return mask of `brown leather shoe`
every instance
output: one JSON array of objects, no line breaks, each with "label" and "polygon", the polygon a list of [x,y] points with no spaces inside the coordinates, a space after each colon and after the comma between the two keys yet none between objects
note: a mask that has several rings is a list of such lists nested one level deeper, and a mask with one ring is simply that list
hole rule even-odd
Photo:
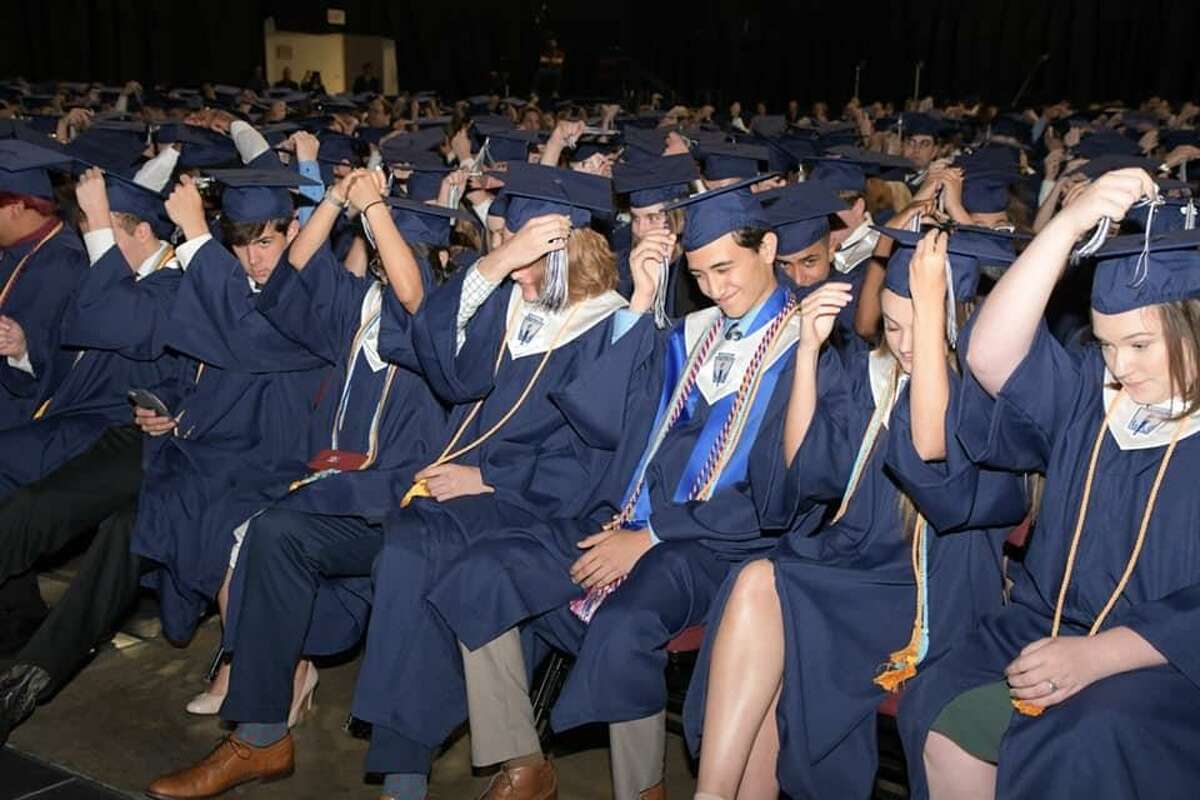
[{"label": "brown leather shoe", "polygon": [[639,793],[639,800],[666,800],[665,784],[661,782],[654,786]]},{"label": "brown leather shoe", "polygon": [[557,775],[549,760],[545,760],[542,764],[535,766],[512,767],[505,765],[492,779],[484,793],[480,796],[480,800],[557,800]]},{"label": "brown leather shoe", "polygon": [[145,790],[146,795],[157,800],[195,800],[214,797],[236,786],[256,780],[266,782],[291,775],[294,768],[294,756],[293,739],[289,733],[276,743],[263,747],[254,747],[232,735],[227,736],[211,753],[194,766],[160,777]]}]

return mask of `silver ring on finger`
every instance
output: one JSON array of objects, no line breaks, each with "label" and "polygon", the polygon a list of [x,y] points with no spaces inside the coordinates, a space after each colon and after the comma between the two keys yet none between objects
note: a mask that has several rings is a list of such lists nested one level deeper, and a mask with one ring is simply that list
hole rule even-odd
[{"label": "silver ring on finger", "polygon": [[1055,693],[1058,689],[1057,684],[1052,680],[1046,680],[1049,685],[1051,694]]}]

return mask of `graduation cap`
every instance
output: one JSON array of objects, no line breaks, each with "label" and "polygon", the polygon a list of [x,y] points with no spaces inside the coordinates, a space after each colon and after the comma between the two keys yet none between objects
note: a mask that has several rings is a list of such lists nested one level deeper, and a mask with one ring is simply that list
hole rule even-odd
[{"label": "graduation cap", "polygon": [[403,163],[410,172],[405,185],[407,195],[410,199],[423,202],[436,199],[440,191],[441,184],[445,176],[454,170],[440,155],[426,151],[407,151],[384,154],[389,163]]},{"label": "graduation cap", "polygon": [[390,197],[385,199],[390,208],[392,219],[407,243],[443,247],[448,246],[452,225],[455,220],[471,221],[470,216],[462,211],[403,198]]},{"label": "graduation cap", "polygon": [[1019,166],[1019,153],[1013,148],[1001,145],[986,145],[970,153],[961,155],[955,160],[954,165],[963,169],[966,174],[973,172],[1008,170],[1016,171]]},{"label": "graduation cap", "polygon": [[990,136],[995,137],[1005,137],[1013,140],[1020,146],[1024,148],[1028,147],[1032,137],[1032,125],[1024,119],[1010,115],[1001,115],[992,120],[990,124]]},{"label": "graduation cap", "polygon": [[402,133],[388,138],[379,145],[385,160],[390,163],[400,163],[406,161],[408,157],[415,153],[429,153],[439,147],[445,139],[445,135],[442,131],[434,129],[412,133]]},{"label": "graduation cap", "polygon": [[832,155],[805,159],[812,164],[805,179],[821,182],[838,191],[847,191],[861,193],[865,192],[867,172],[877,170],[877,164],[872,160],[864,160],[854,157],[836,154]]},{"label": "graduation cap", "polygon": [[945,129],[943,122],[928,114],[920,113],[905,113],[901,115],[899,123],[905,138],[919,135],[928,136],[936,140],[940,137]]},{"label": "graduation cap", "polygon": [[[977,226],[958,226],[950,231],[947,249],[952,280],[948,284],[954,302],[967,302],[976,296],[982,267],[1011,264],[1017,258],[1014,243],[1019,237],[1010,232]],[[915,231],[873,226],[880,233],[893,239],[897,245],[888,261],[884,287],[902,297],[911,298],[909,283],[909,268],[917,243],[928,231]]]},{"label": "graduation cap", "polygon": [[649,129],[633,127],[625,127],[623,131],[623,137],[626,147],[623,158],[632,163],[654,159],[662,156],[666,146],[666,138],[671,129]]},{"label": "graduation cap", "polygon": [[610,155],[620,148],[620,143],[616,141],[618,134],[614,132],[610,141],[597,140],[580,142],[574,149],[569,151],[568,161],[572,163],[583,162],[595,155]]},{"label": "graduation cap", "polygon": [[962,192],[962,204],[969,213],[999,213],[1007,210],[1009,201],[1009,187],[1020,181],[1020,176],[1015,169],[991,169],[987,170],[969,170],[964,177]]},{"label": "graduation cap", "polygon": [[582,172],[541,165],[531,165],[503,175],[504,192],[509,198],[506,224],[511,232],[519,231],[530,218],[550,214],[569,215],[573,227],[583,227],[589,225],[594,215],[609,217],[613,214],[611,179]]},{"label": "graduation cap", "polygon": [[614,187],[617,193],[629,195],[630,205],[635,208],[645,208],[670,201],[689,194],[689,183],[701,177],[695,161],[689,154],[681,154],[642,161],[636,164],[616,164],[613,170]]},{"label": "graduation cap", "polygon": [[807,181],[771,191],[758,196],[759,201],[765,205],[771,200],[766,212],[766,220],[778,238],[777,253],[786,256],[798,253],[824,238],[830,231],[828,219],[831,214],[848,209],[848,205],[840,199],[832,188],[815,181]]},{"label": "graduation cap", "polygon": [[1137,143],[1118,133],[1110,131],[1101,131],[1085,136],[1074,149],[1074,156],[1085,158],[1094,158],[1104,155],[1140,155],[1141,151]]},{"label": "graduation cap", "polygon": [[764,175],[742,180],[728,186],[688,196],[667,204],[663,210],[686,209],[686,219],[682,240],[685,251],[694,251],[714,241],[724,235],[745,228],[769,228],[768,222],[762,205],[750,190],[750,186],[775,176],[769,173]]},{"label": "graduation cap", "polygon": [[1161,164],[1155,160],[1138,156],[1119,154],[1108,154],[1091,159],[1071,172],[1070,174],[1079,174],[1090,180],[1094,180],[1111,171],[1128,168],[1137,168],[1142,169],[1153,176],[1159,171]]},{"label": "graduation cap", "polygon": [[166,198],[163,194],[118,174],[106,172],[104,176],[108,199],[109,208],[113,212],[129,214],[147,223],[159,239],[167,239],[176,228],[167,215],[164,205]]},{"label": "graduation cap", "polygon": [[33,130],[40,134],[48,137],[56,134],[59,118],[57,115],[28,115],[24,118],[24,122]]},{"label": "graduation cap", "polygon": [[208,169],[204,174],[226,186],[222,194],[222,210],[225,217],[234,223],[263,222],[274,219],[290,218],[293,212],[293,204],[289,189],[305,186],[318,186],[318,182],[305,177],[294,171],[285,168],[263,169],[243,168],[239,169]]},{"label": "graduation cap", "polygon": [[1200,212],[1200,206],[1194,197],[1163,197],[1161,205],[1147,204],[1134,206],[1126,214],[1122,221],[1123,228],[1126,223],[1144,232],[1149,229],[1152,234],[1158,234],[1193,229]]},{"label": "graduation cap", "polygon": [[240,158],[235,145],[230,137],[210,129],[184,123],[170,123],[162,125],[157,134],[157,140],[161,143],[177,143],[182,146],[179,164],[184,168],[196,168],[215,167],[239,162]]},{"label": "graduation cap", "polygon": [[0,140],[0,191],[52,200],[54,196],[53,188],[46,170],[50,167],[56,167],[69,163],[69,159],[61,154],[18,139]]},{"label": "graduation cap", "polygon": [[289,137],[294,133],[301,130],[301,126],[294,122],[280,122],[264,125],[257,128],[257,129],[272,147],[276,147]]},{"label": "graduation cap", "polygon": [[[519,231],[533,218],[549,214],[560,214],[569,217],[572,227],[579,228],[589,225],[595,215],[607,217],[613,213],[611,180],[584,172],[537,165],[530,165],[506,176],[504,192],[509,197],[504,226],[513,233]],[[559,310],[567,304],[569,283],[567,252],[565,248],[547,253],[545,273],[538,302],[550,310]]]},{"label": "graduation cap", "polygon": [[64,152],[85,166],[98,166],[109,172],[127,176],[133,175],[134,167],[141,159],[146,146],[144,138],[136,133],[90,129],[77,137],[63,148]]},{"label": "graduation cap", "polygon": [[488,151],[494,161],[527,161],[529,149],[541,140],[541,133],[536,131],[527,131],[514,128],[506,129],[488,127],[480,131],[488,137]]},{"label": "graduation cap", "polygon": [[699,149],[704,163],[704,176],[710,180],[715,180],[735,178],[742,179],[753,177],[759,173],[761,165],[768,161],[770,155],[764,145],[740,143],[702,144]]},{"label": "graduation cap", "polygon": [[1096,265],[1094,274],[1091,301],[1092,308],[1103,314],[1116,314],[1152,305],[1180,301],[1200,296],[1200,230],[1193,229],[1161,234],[1122,236],[1112,238],[1095,253]]}]

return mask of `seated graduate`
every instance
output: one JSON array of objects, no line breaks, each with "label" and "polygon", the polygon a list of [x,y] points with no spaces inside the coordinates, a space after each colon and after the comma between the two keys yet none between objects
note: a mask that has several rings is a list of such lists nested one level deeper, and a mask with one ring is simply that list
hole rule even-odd
[{"label": "seated graduate", "polygon": [[439,746],[467,718],[467,701],[457,640],[427,603],[427,594],[454,560],[497,532],[513,527],[527,528],[546,518],[579,514],[589,488],[607,476],[614,443],[613,421],[595,407],[596,392],[624,394],[628,370],[602,370],[610,352],[626,349],[616,315],[627,303],[617,294],[615,260],[602,235],[590,227],[593,217],[611,213],[611,181],[579,172],[538,166],[508,174],[503,192],[507,200],[503,244],[431,295],[416,319],[416,351],[436,393],[454,406],[452,432],[440,454],[420,473],[407,501],[387,521],[383,548],[374,566],[374,604],[353,709],[354,716],[373,724],[366,771],[385,774],[384,795],[399,800],[425,797],[428,771]]},{"label": "seated graduate", "polygon": [[777,267],[794,286],[800,299],[828,281],[831,273],[833,257],[829,217],[849,208],[829,187],[818,182],[804,182],[763,193],[760,198],[767,210],[767,220],[779,241],[775,262]]},{"label": "seated graduate", "polygon": [[1005,264],[1014,258],[1010,243],[984,233],[918,233],[881,229],[904,243],[890,258],[884,290],[885,345],[870,353],[822,348],[838,311],[850,301],[846,284],[830,283],[809,295],[800,305],[803,322],[787,418],[770,435],[789,465],[785,480],[760,492],[776,496],[771,522],[793,528],[769,558],[753,562],[725,582],[685,705],[685,730],[701,758],[697,798],[774,797],[782,791],[795,798],[870,798],[877,759],[875,707],[923,664],[938,657],[985,611],[999,608],[1003,595],[1000,549],[1007,531],[1025,515],[1021,484],[1016,475],[980,472],[953,441],[953,328],[947,328],[947,295],[960,303],[972,299],[979,275],[978,257]]},{"label": "seated graduate", "polygon": [[177,294],[166,345],[198,361],[185,397],[169,412],[135,409],[139,426],[149,434],[132,551],[158,565],[144,580],[159,591],[164,633],[172,641],[186,641],[224,582],[236,528],[264,507],[273,493],[281,494],[307,458],[308,431],[317,391],[332,367],[328,355],[281,332],[257,306],[269,297],[262,291],[282,263],[287,270],[288,247],[298,230],[289,189],[307,181],[290,169],[210,170],[207,175],[223,184],[221,226],[228,249],[210,235],[202,198],[192,177],[184,175],[166,202],[167,211],[187,240],[176,249],[186,272]]},{"label": "seated graduate", "polygon": [[68,157],[18,139],[0,141],[0,430],[29,422],[37,411],[39,397],[53,391],[52,377],[60,374],[73,356],[59,348],[59,329],[71,295],[87,267],[87,257],[76,233],[60,217],[47,167],[67,165]]},{"label": "seated graduate", "polygon": [[65,316],[60,340],[71,347],[68,374],[62,378],[54,395],[43,400],[44,412],[36,421],[0,433],[0,536],[0,585],[33,566],[38,559],[94,534],[70,588],[0,676],[0,738],[31,713],[36,703],[51,696],[85,662],[96,643],[106,636],[137,595],[138,564],[128,555],[133,512],[142,477],[143,434],[133,425],[127,393],[132,387],[147,390],[162,403],[174,404],[181,392],[187,362],[164,351],[171,311],[182,274],[169,244],[157,238],[168,230],[162,196],[136,183],[92,169],[85,173],[76,186],[91,267],[84,275]]},{"label": "seated graduate", "polygon": [[[382,173],[359,170],[347,175],[328,193],[291,245],[288,258],[293,269],[274,272],[259,298],[258,309],[277,329],[337,364],[337,391],[330,387],[321,392],[311,427],[307,470],[287,476],[288,494],[264,514],[237,528],[229,565],[234,569],[246,531],[282,527],[304,528],[310,521],[306,514],[362,517],[364,522],[352,532],[377,537],[379,528],[364,521],[380,521],[396,505],[411,482],[412,472],[430,461],[428,436],[439,436],[446,417],[420,374],[387,361],[378,353],[383,303],[400,302],[405,316],[416,310],[433,278],[426,256],[432,246],[445,246],[454,212],[401,200],[383,200]],[[370,207],[376,222],[368,227],[378,252],[378,275],[355,276],[334,259],[327,243],[336,218],[351,206],[362,224],[368,224],[361,210]],[[188,703],[189,714],[216,714],[224,701],[229,679],[229,664],[222,663],[208,688]],[[297,696],[288,720],[295,723],[301,701],[310,696],[318,678],[307,661],[297,676]],[[226,653],[233,653],[235,644],[225,599],[220,610],[226,627]],[[251,647],[266,646],[270,637],[260,631],[248,638]],[[318,645],[317,654],[344,650],[336,645]],[[368,575],[372,555],[365,552],[361,576]],[[299,610],[287,617],[302,622],[310,616]],[[284,623],[274,620],[267,631],[277,635]],[[277,550],[284,542],[278,537],[266,546]],[[320,572],[317,559],[301,565]],[[256,614],[266,601],[249,601]],[[260,691],[263,683],[254,679],[247,684]],[[348,565],[337,568],[346,577]]]},{"label": "seated graduate", "polygon": [[[551,720],[559,731],[590,722],[610,722],[615,796],[662,798],[665,743],[665,644],[685,627],[701,622],[730,564],[770,548],[774,541],[762,536],[756,498],[749,493],[746,470],[780,461],[752,456],[764,418],[783,412],[791,353],[798,331],[795,297],[774,279],[775,235],[766,229],[761,207],[744,182],[671,203],[687,210],[684,244],[691,273],[715,307],[691,314],[670,331],[658,332],[648,314],[662,264],[676,243],[665,231],[648,234],[631,256],[636,285],[630,311],[641,315],[621,341],[638,347],[624,393],[595,392],[591,401],[619,439],[608,482],[584,515],[556,520],[483,542],[459,559],[429,598],[463,644],[475,764],[504,763],[485,797],[556,797],[557,776],[543,757],[534,727],[517,627],[524,625],[555,646],[579,655]],[[598,377],[609,372],[602,362],[594,366]]]},{"label": "seated graduate", "polygon": [[[627,229],[614,231],[614,245],[622,240],[625,246],[615,246],[619,276],[618,292],[629,298],[633,290],[633,276],[629,261],[631,252],[650,231],[667,230],[678,239],[682,232],[683,214],[680,210],[670,213],[663,210],[664,204],[688,195],[691,184],[701,176],[690,153],[678,155],[639,159],[634,163],[619,163],[613,168],[614,188],[618,194],[628,194],[631,223]],[[669,270],[660,274],[663,285],[656,293],[654,310],[657,322],[661,327],[687,314],[681,309],[694,310],[703,298],[692,298],[696,286],[684,275],[686,268],[682,249],[678,244],[669,257]]]},{"label": "seated graduate", "polygon": [[[224,646],[233,663],[188,709],[193,713],[217,713],[237,726],[233,734],[198,764],[154,781],[148,793],[161,797],[210,796],[254,777],[290,772],[293,759],[289,729],[299,721],[317,686],[317,671],[300,656],[340,653],[358,643],[364,631],[370,602],[370,567],[382,543],[382,519],[399,505],[417,470],[430,463],[446,435],[446,415],[421,374],[411,343],[411,317],[432,285],[431,272],[417,252],[446,243],[454,211],[400,199],[383,200],[381,174],[359,169],[340,179],[290,246],[291,269],[278,270],[264,288],[258,308],[277,328],[337,362],[336,380],[322,395],[312,427],[308,471],[290,483],[288,495],[250,520],[231,562],[237,561],[228,601]],[[385,281],[354,276],[332,258],[327,241],[335,219],[348,204],[354,206],[376,246]],[[253,747],[254,759],[227,759],[228,752]]]},{"label": "seated graduate", "polygon": [[963,392],[983,404],[965,403],[956,433],[973,460],[1002,467],[1045,470],[1045,488],[1038,523],[1022,565],[1015,570],[1012,605],[986,618],[943,659],[915,680],[901,703],[900,720],[914,798],[1191,797],[1200,778],[1200,766],[1190,749],[1200,730],[1200,683],[1196,643],[1200,556],[1190,539],[1200,508],[1193,477],[1199,455],[1196,366],[1200,345],[1194,324],[1200,292],[1200,234],[1191,230],[1163,237],[1119,236],[1100,248],[1091,294],[1094,346],[1065,352],[1041,322],[1045,304],[1078,239],[1123,217],[1132,205],[1158,194],[1149,174],[1132,168],[1108,173],[1086,188],[1048,224],[991,291],[977,316],[967,349]]},{"label": "seated graduate", "polygon": [[0,432],[0,494],[39,478],[91,447],[109,427],[131,424],[129,390],[134,387],[150,389],[183,377],[183,361],[162,352],[167,319],[182,273],[172,247],[164,240],[174,228],[165,215],[162,194],[130,180],[92,168],[81,176],[76,192],[83,218],[80,222],[91,266],[76,289],[56,338],[71,355],[64,363],[56,363],[63,374],[49,376],[55,391],[41,391],[33,421]]}]

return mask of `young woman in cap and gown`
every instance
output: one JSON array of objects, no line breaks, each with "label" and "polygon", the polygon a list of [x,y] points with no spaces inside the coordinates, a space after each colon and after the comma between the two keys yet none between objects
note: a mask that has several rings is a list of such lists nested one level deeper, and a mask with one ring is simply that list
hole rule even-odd
[{"label": "young woman in cap and gown", "polygon": [[880,229],[900,245],[889,260],[883,295],[885,345],[869,353],[822,346],[851,295],[846,283],[828,283],[803,300],[803,324],[787,414],[766,434],[788,469],[773,485],[754,488],[771,499],[768,524],[790,530],[775,551],[728,577],[717,600],[685,706],[685,730],[690,746],[701,755],[697,798],[768,798],[783,792],[793,798],[870,797],[877,760],[875,709],[886,696],[939,656],[986,611],[1000,607],[1003,589],[1000,549],[1008,528],[1025,514],[1021,483],[1015,475],[986,472],[971,464],[953,438],[953,322],[947,319],[948,298],[970,301],[978,281],[977,254],[1008,262],[1013,256],[1007,243],[987,237],[973,243],[935,230],[926,234]]},{"label": "young woman in cap and gown", "polygon": [[1194,796],[1200,773],[1192,746],[1200,733],[1200,665],[1196,643],[1200,588],[1200,555],[1191,532],[1200,509],[1193,479],[1200,448],[1197,438],[1197,298],[1200,294],[1200,238],[1193,230],[1156,238],[1140,234],[1113,239],[1099,250],[1091,298],[1094,345],[1069,353],[1049,334],[1041,318],[1047,299],[1080,238],[1121,218],[1136,204],[1156,201],[1157,189],[1146,172],[1130,168],[1103,175],[1048,224],[993,290],[978,314],[967,350],[957,436],[973,461],[1004,468],[1045,471],[1045,487],[1040,516],[1025,559],[1015,571],[1011,605],[987,617],[944,658],[914,681],[901,704],[900,719],[914,798],[1181,797]]}]

